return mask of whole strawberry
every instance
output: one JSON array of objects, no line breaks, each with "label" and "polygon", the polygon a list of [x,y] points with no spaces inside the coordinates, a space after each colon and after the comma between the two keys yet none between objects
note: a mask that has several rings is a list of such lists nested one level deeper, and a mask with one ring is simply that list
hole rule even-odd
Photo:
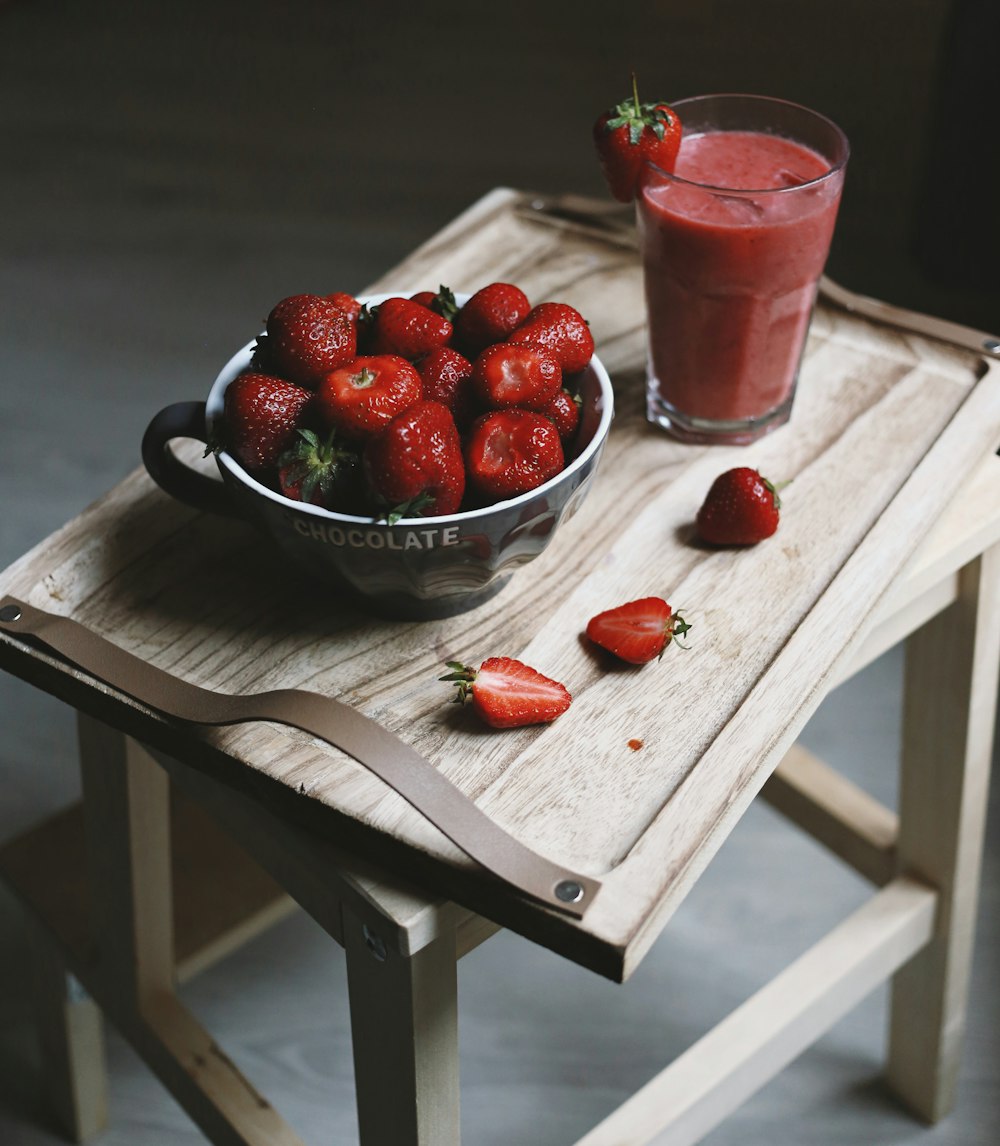
[{"label": "whole strawberry", "polygon": [[486,659],[477,670],[458,662],[448,662],[450,673],[438,679],[456,684],[458,691],[455,702],[462,703],[471,696],[473,710],[491,728],[509,728],[550,722],[570,708],[572,697],[564,686],[520,661],[505,656]]},{"label": "whole strawberry", "polygon": [[412,361],[450,342],[453,332],[452,323],[429,308],[408,298],[392,297],[382,302],[373,310],[373,352],[377,354],[395,354]]},{"label": "whole strawberry", "polygon": [[423,517],[447,515],[458,512],[466,484],[460,440],[451,412],[438,402],[421,400],[393,419],[385,429],[365,445],[363,460],[369,486],[377,501],[388,510],[386,515],[390,523],[402,517]]},{"label": "whole strawberry", "polygon": [[323,439],[311,429],[299,429],[297,442],[280,457],[278,473],[279,488],[285,497],[342,513],[359,514],[365,511],[364,485],[361,476],[360,458],[356,452],[340,442],[332,431]]},{"label": "whole strawberry", "polygon": [[524,322],[531,310],[531,304],[522,290],[516,286],[508,283],[494,282],[480,289],[461,307],[455,319],[455,335],[457,343],[466,355],[473,357],[492,344],[504,341]]},{"label": "whole strawberry", "polygon": [[522,324],[510,336],[508,342],[536,346],[549,351],[557,358],[564,373],[570,374],[585,369],[594,353],[594,341],[588,324],[578,310],[568,304],[557,302],[543,302],[531,310]]},{"label": "whole strawberry", "polygon": [[305,421],[313,396],[310,391],[283,378],[250,371],[237,376],[226,389],[224,399],[222,440],[226,449],[248,470],[257,471],[277,466],[281,455],[295,444],[298,429]]},{"label": "whole strawberry", "polygon": [[486,501],[510,498],[536,488],[563,470],[565,459],[558,430],[550,419],[537,412],[516,408],[484,414],[472,426],[465,445],[466,470],[470,484]]},{"label": "whole strawberry", "polygon": [[601,116],[593,126],[593,137],[607,184],[615,199],[627,203],[635,198],[643,166],[648,161],[669,172],[673,170],[681,139],[682,128],[678,116],[668,105],[661,103],[640,103],[634,73],[632,79],[632,96]]},{"label": "whole strawberry", "polygon": [[586,629],[586,637],[630,664],[643,664],[661,656],[669,643],[688,632],[691,626],[678,614],[674,614],[670,605],[660,597],[649,597],[633,601],[602,612],[591,618]]},{"label": "whole strawberry", "polygon": [[441,283],[437,292],[426,290],[418,292],[410,296],[411,300],[428,308],[453,323],[459,308],[453,290]]},{"label": "whole strawberry", "polygon": [[383,430],[395,416],[410,407],[424,396],[423,384],[415,367],[399,355],[358,356],[347,364],[325,375],[316,392],[315,409],[322,422],[352,441],[361,441],[372,437]]},{"label": "whole strawberry", "polygon": [[747,467],[738,467],[723,473],[715,479],[697,515],[696,524],[699,537],[708,543],[720,545],[752,545],[774,534],[778,528],[780,503],[776,486],[754,469]]},{"label": "whole strawberry", "polygon": [[318,295],[302,294],[282,299],[271,311],[266,322],[266,335],[258,339],[257,358],[267,365],[268,370],[310,389],[315,387],[324,374],[350,361],[356,354],[356,325],[347,312],[335,302]]},{"label": "whole strawberry", "polygon": [[472,369],[471,384],[473,391],[483,406],[492,409],[519,407],[533,409],[546,405],[561,387],[562,370],[556,357],[544,347],[524,344],[499,343],[484,350],[476,359]]},{"label": "whole strawberry", "polygon": [[538,407],[538,411],[554,422],[560,435],[564,448],[568,448],[574,439],[579,425],[580,417],[580,402],[565,389],[560,389],[543,405]]},{"label": "whole strawberry", "polygon": [[346,313],[352,322],[357,322],[363,305],[352,295],[345,292],[335,292],[324,296],[324,297]]},{"label": "whole strawberry", "polygon": [[473,397],[471,389],[472,364],[467,358],[451,347],[441,347],[415,362],[415,366],[423,383],[424,397],[430,400],[437,401],[448,407],[451,411],[459,428],[465,427],[471,419],[473,408]]}]

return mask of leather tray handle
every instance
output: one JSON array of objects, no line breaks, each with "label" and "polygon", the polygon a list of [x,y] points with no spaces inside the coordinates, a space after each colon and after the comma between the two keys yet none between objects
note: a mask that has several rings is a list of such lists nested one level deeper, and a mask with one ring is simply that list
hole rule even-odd
[{"label": "leather tray handle", "polygon": [[500,827],[420,754],[376,722],[339,701],[305,690],[283,689],[251,694],[222,694],[185,682],[129,653],[72,619],[52,614],[11,597],[0,599],[0,629],[12,635],[29,637],[92,676],[165,715],[198,724],[225,725],[257,720],[289,724],[332,744],[360,762],[404,798],[474,861],[529,897],[576,918],[582,918],[601,886],[600,882],[560,867],[528,848]]}]

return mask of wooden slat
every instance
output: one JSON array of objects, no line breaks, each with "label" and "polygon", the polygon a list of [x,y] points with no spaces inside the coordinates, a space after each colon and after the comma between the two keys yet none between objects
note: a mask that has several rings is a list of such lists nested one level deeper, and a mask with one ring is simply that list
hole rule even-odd
[{"label": "wooden slat", "polygon": [[936,896],[928,887],[908,878],[896,879],[726,1018],[578,1142],[576,1146],[692,1146],[805,1049],[889,975],[928,943],[933,932]]}]

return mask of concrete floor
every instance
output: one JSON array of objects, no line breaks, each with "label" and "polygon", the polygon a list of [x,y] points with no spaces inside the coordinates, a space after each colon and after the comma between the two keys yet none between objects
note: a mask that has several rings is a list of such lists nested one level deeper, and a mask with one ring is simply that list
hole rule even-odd
[{"label": "concrete floor", "polygon": [[[622,92],[630,66],[668,98],[712,87],[763,91],[809,102],[841,120],[856,146],[832,270],[849,286],[996,330],[997,295],[929,278],[914,256],[920,225],[919,177],[948,4],[758,3],[752,21],[732,2],[639,4],[632,19],[606,16],[598,4],[506,5],[502,17],[475,6],[439,2],[432,17],[383,2],[354,8],[299,0],[286,6],[192,1],[142,6],[109,0],[79,6],[27,0],[0,6],[0,476],[0,567],[57,527],[136,466],[142,428],[161,405],[202,394],[222,362],[277,298],[300,291],[357,290],[494,184],[601,193],[587,134],[592,117]],[[749,813],[631,982],[616,987],[510,935],[499,935],[461,963],[463,1122],[469,1143],[553,1146],[572,1141],[860,901],[867,888],[763,805]],[[706,1141],[717,1146],[780,1143],[796,1146],[993,1146],[1000,1126],[1000,962],[998,810],[993,796],[967,1039],[957,1110],[937,1128],[922,1129],[897,1107],[878,1081],[884,1046],[884,993],[860,1007]],[[185,998],[254,1081],[309,1142],[356,1142],[343,957],[309,920],[295,915],[186,987]],[[0,677],[0,839],[5,839],[76,798],[72,715],[19,682]],[[835,693],[808,727],[806,744],[892,804],[901,660],[891,653]],[[39,1059],[23,988],[28,958],[16,905],[0,892],[0,1144],[38,1146],[59,1141],[40,1106]],[[103,1146],[164,1146],[204,1139],[113,1031],[108,1042],[113,1120]],[[804,68],[801,45],[825,45],[825,67]]]}]

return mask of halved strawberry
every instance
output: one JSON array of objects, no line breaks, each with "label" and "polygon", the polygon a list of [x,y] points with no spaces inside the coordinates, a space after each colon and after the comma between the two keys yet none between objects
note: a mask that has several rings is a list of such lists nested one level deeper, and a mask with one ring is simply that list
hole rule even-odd
[{"label": "halved strawberry", "polygon": [[509,728],[553,721],[570,707],[572,697],[564,686],[520,661],[505,656],[486,659],[477,670],[458,662],[447,662],[451,672],[439,679],[457,684],[458,692],[455,702],[462,703],[471,695],[474,710],[485,723],[494,728]]},{"label": "halved strawberry", "polygon": [[594,353],[594,340],[587,323],[578,310],[566,303],[544,302],[533,308],[525,320],[509,337],[509,343],[526,344],[542,348],[553,354],[558,360],[564,373],[573,373],[585,369]]},{"label": "halved strawberry", "polygon": [[496,409],[513,407],[536,408],[546,405],[562,384],[562,371],[556,357],[546,349],[536,346],[501,343],[486,348],[474,361],[472,376],[472,388],[485,407]]},{"label": "halved strawberry", "polygon": [[552,421],[540,413],[521,409],[510,409],[485,414],[474,423],[469,433],[465,448],[466,471],[470,483],[480,495],[492,500],[510,498],[535,488],[562,471],[565,459],[558,430]]},{"label": "halved strawberry", "polygon": [[348,364],[326,374],[316,393],[316,410],[325,425],[356,441],[365,440],[382,431],[394,417],[423,398],[423,383],[415,367],[398,355],[358,356]]},{"label": "halved strawberry", "polygon": [[310,389],[314,388],[324,374],[342,365],[356,355],[356,326],[350,316],[335,302],[318,295],[302,294],[282,299],[271,311],[266,322],[266,334],[258,339],[256,355],[258,361],[266,364],[268,370]]},{"label": "halved strawberry", "polygon": [[248,372],[238,376],[228,385],[224,396],[223,427],[222,438],[226,449],[247,469],[256,471],[276,466],[281,455],[295,443],[297,431],[311,410],[312,392],[285,379],[257,372]]},{"label": "halved strawberry", "polygon": [[373,347],[376,354],[396,354],[410,360],[420,357],[449,342],[454,330],[451,322],[427,307],[407,298],[397,296],[386,299],[374,309]]},{"label": "halved strawberry", "polygon": [[634,664],[644,664],[662,655],[668,644],[688,632],[691,627],[679,614],[673,614],[670,606],[663,598],[647,597],[624,604],[597,614],[588,623],[586,630],[588,638],[626,662]]},{"label": "halved strawberry", "polygon": [[521,289],[509,283],[494,282],[480,289],[462,306],[454,320],[456,342],[467,356],[473,357],[490,345],[504,341],[527,317],[531,309],[530,301]]},{"label": "halved strawberry", "polygon": [[402,517],[449,515],[458,511],[465,488],[465,477],[460,440],[450,411],[440,403],[421,400],[393,419],[383,431],[366,443],[363,458],[369,486],[380,505],[386,507],[389,523]]}]

